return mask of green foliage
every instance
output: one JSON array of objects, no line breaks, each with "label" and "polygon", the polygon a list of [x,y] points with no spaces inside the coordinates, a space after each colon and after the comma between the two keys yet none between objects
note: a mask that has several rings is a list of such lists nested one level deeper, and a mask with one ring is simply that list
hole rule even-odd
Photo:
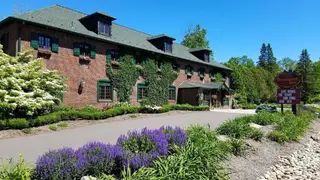
[{"label": "green foliage", "polygon": [[239,103],[238,108],[247,109],[256,109],[257,105],[255,104],[240,104]]},{"label": "green foliage", "polygon": [[147,85],[147,96],[145,100],[144,105],[153,105],[160,106],[166,104],[168,104],[169,90],[169,86],[176,78],[176,73],[173,71],[171,63],[167,61],[162,62],[161,65],[161,71],[160,75],[157,71],[158,71],[158,66],[156,61],[152,59],[148,59],[144,66],[144,76],[145,82]]},{"label": "green foliage", "polygon": [[198,23],[192,30],[192,27],[189,28],[187,33],[184,37],[183,42],[182,40],[181,44],[189,48],[209,48],[209,42],[206,38],[206,33],[207,33],[206,29],[200,27],[200,26]]},{"label": "green foliage", "polygon": [[61,127],[68,127],[68,123],[66,122],[61,122],[56,126]]},{"label": "green foliage", "polygon": [[26,134],[31,134],[32,131],[31,128],[24,128],[26,129],[22,129],[21,131]]},{"label": "green foliage", "polygon": [[283,133],[279,131],[273,131],[269,133],[268,132],[267,138],[268,138],[273,141],[277,142],[281,144],[283,144],[288,141],[289,141],[288,137]]},{"label": "green foliage", "polygon": [[121,102],[130,102],[130,97],[132,93],[132,85],[134,85],[139,77],[139,71],[135,66],[134,60],[133,56],[129,55],[125,55],[121,61],[120,62],[119,69],[117,73],[113,73],[111,69],[112,68],[111,63],[112,62],[108,62],[108,67],[107,74],[111,81],[117,93],[118,100]]},{"label": "green foliage", "polygon": [[256,129],[254,130],[253,130],[249,137],[250,138],[256,141],[261,141],[264,136],[264,135],[263,131],[259,130],[260,129]]},{"label": "green foliage", "polygon": [[230,144],[227,145],[225,142],[216,141],[215,132],[206,127],[200,126],[192,126],[187,129],[188,139],[187,145],[179,149],[179,148],[175,150],[175,153],[167,157],[160,157],[158,160],[154,161],[154,166],[147,168],[143,167],[134,173],[129,177],[132,179],[148,179],[153,180],[164,179],[162,180],[171,179],[183,180],[188,179],[228,179],[227,173],[224,168],[221,162],[226,159],[231,152]]},{"label": "green foliage", "polygon": [[80,111],[90,112],[94,113],[95,112],[99,112],[100,110],[95,107],[90,105],[86,105],[86,106],[80,109]]},{"label": "green foliage", "polygon": [[287,57],[285,58],[284,58],[278,62],[279,65],[283,71],[287,71],[291,70],[294,71],[296,69],[297,63],[296,61],[291,59]]},{"label": "green foliage", "polygon": [[275,57],[274,56],[273,51],[270,44],[266,45],[267,44],[263,43],[261,48],[260,53],[258,64],[258,66],[262,67],[263,68],[272,73],[274,73],[278,71],[279,70],[279,66],[278,65]]},{"label": "green foliage", "polygon": [[48,128],[53,131],[55,131],[59,128],[55,125],[49,125]]},{"label": "green foliage", "polygon": [[243,116],[245,117],[240,117],[233,119],[235,120],[230,120],[225,122],[216,129],[217,133],[223,135],[227,135],[230,137],[236,138],[237,139],[249,137],[253,131],[253,127],[252,129],[249,125],[249,122],[252,121],[252,120],[254,116]]},{"label": "green foliage", "polygon": [[110,175],[103,174],[96,179],[101,180],[116,180],[116,178],[115,178],[111,175]]},{"label": "green foliage", "polygon": [[231,139],[230,144],[231,151],[233,155],[238,156],[239,156],[243,155],[246,149],[244,141],[240,139]]},{"label": "green foliage", "polygon": [[253,120],[251,122],[261,125],[270,125],[279,123],[283,118],[280,113],[273,113],[265,112],[261,112],[254,116]]},{"label": "green foliage", "polygon": [[278,125],[275,131],[272,132],[268,134],[268,138],[272,140],[277,142],[282,143],[289,141],[298,141],[299,139],[308,129],[312,120],[316,119],[315,115],[314,115],[310,112],[300,112],[298,116],[296,116],[292,114],[285,114],[282,119],[282,120],[277,123]]},{"label": "green foliage", "polygon": [[29,164],[28,165],[22,157],[22,155],[20,155],[20,157],[18,161],[16,162],[14,162],[12,158],[5,161],[2,160],[2,163],[0,167],[0,179],[3,180],[31,180],[31,176],[32,168]]},{"label": "green foliage", "polygon": [[312,63],[308,52],[307,49],[303,49],[299,60],[297,64],[296,70],[298,74],[302,77],[302,80],[299,86],[302,90],[302,96],[301,100],[305,103],[309,102],[311,97],[314,92],[315,89],[314,88],[315,86],[313,84],[315,79],[314,78]]},{"label": "green foliage", "polygon": [[128,107],[131,105],[127,102],[118,102],[114,103],[112,107],[114,108],[117,107]]},{"label": "green foliage", "polygon": [[312,70],[313,79],[314,81],[312,85],[313,85],[313,90],[311,98],[313,98],[309,101],[314,102],[320,102],[320,61],[318,61],[313,63],[313,72]]},{"label": "green foliage", "polygon": [[56,71],[44,70],[42,60],[33,58],[32,49],[19,54],[17,57],[11,57],[3,52],[0,47],[0,80],[1,78],[0,87],[0,119],[15,117],[28,117],[40,114],[56,105],[60,101],[58,97],[63,93],[65,87],[64,80]]},{"label": "green foliage", "polygon": [[29,126],[29,122],[24,118],[14,118],[16,119],[0,120],[2,121],[0,127],[0,129],[21,129],[28,128]]}]

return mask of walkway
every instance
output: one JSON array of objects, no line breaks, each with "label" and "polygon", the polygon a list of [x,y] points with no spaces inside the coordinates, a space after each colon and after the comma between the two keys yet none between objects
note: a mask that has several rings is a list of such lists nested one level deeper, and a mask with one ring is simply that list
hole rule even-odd
[{"label": "walkway", "polygon": [[29,162],[35,162],[38,156],[46,152],[50,149],[55,149],[65,147],[77,148],[91,141],[101,141],[107,143],[115,143],[117,139],[121,134],[125,134],[128,130],[140,129],[144,127],[151,128],[158,128],[164,125],[186,127],[192,124],[203,124],[201,125],[210,124],[210,128],[215,128],[220,124],[226,120],[234,118],[242,114],[215,112],[209,111],[207,112],[192,112],[184,114],[149,118],[113,122],[107,123],[90,125],[68,130],[31,136],[0,140],[0,158],[8,158],[13,157],[14,159],[18,158],[18,154],[22,153],[24,158]]}]

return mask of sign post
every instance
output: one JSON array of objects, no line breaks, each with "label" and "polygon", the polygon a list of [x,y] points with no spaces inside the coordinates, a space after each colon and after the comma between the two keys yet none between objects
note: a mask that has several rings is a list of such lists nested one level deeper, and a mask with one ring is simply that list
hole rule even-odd
[{"label": "sign post", "polygon": [[279,87],[277,90],[277,103],[282,105],[281,106],[281,111],[283,114],[283,104],[292,104],[292,111],[295,115],[296,114],[297,108],[296,109],[296,104],[300,104],[301,93],[301,89],[296,88],[300,83],[301,82],[301,78],[294,72],[284,72],[277,75],[274,80],[275,84]]}]

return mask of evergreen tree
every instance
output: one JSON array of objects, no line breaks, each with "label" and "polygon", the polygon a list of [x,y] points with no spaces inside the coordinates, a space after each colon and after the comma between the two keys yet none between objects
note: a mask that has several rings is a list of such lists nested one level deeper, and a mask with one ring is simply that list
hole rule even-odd
[{"label": "evergreen tree", "polygon": [[309,56],[307,49],[303,49],[298,62],[297,65],[296,69],[297,73],[301,76],[302,80],[300,86],[300,87],[302,90],[302,100],[305,104],[306,103],[310,100],[311,95],[312,95],[314,90],[313,87],[313,83],[312,66],[312,62]]},{"label": "evergreen tree", "polygon": [[265,43],[263,43],[261,48],[260,50],[260,54],[258,63],[258,67],[259,66],[263,68],[266,68],[267,66],[267,57],[268,59],[267,50],[267,45],[266,47]]},{"label": "evergreen tree", "polygon": [[272,48],[270,44],[268,44],[267,47],[267,70],[270,72],[274,73],[278,71],[279,67],[277,63],[277,61],[275,57],[274,56]]}]

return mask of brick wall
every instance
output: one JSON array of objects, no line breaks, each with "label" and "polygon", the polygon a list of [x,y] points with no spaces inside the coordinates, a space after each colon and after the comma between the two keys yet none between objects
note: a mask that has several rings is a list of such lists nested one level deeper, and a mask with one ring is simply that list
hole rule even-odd
[{"label": "brick wall", "polygon": [[7,25],[1,28],[0,29],[0,38],[3,34],[8,33],[9,33],[9,40],[8,49],[4,52],[12,56],[16,56],[17,48],[18,31],[19,26],[18,25],[17,23],[13,23],[8,25]]},{"label": "brick wall", "polygon": [[[100,79],[106,79],[106,59],[105,55],[108,48],[117,49],[118,47],[114,45],[89,39],[85,37],[81,37],[74,35],[47,29],[35,27],[30,25],[22,25],[21,38],[22,52],[30,47],[31,32],[47,35],[51,37],[55,37],[59,39],[59,53],[52,53],[49,59],[44,59],[46,68],[59,71],[60,74],[67,78],[67,87],[63,102],[65,105],[69,105],[75,107],[81,107],[90,104],[101,108],[106,102],[97,102],[97,81]],[[176,63],[180,64],[180,73],[176,80],[173,83],[177,91],[179,86],[185,82],[203,82],[207,83],[211,82],[208,72],[211,70],[211,67],[195,63],[178,60],[176,60]],[[88,66],[83,66],[79,64],[79,57],[73,55],[73,42],[86,42],[96,47],[96,58],[92,60]],[[194,75],[189,79],[188,79],[184,69],[186,65],[191,65],[194,70]],[[133,92],[131,96],[131,103],[137,105],[137,87],[135,84],[132,88]],[[201,80],[197,72],[198,68],[203,68],[206,70],[206,74],[203,80]],[[79,84],[81,80],[85,81],[84,91],[80,95],[78,91]],[[143,82],[143,78],[140,76],[136,83]],[[114,92],[114,99],[116,102],[116,92]],[[37,55],[37,51],[35,50],[34,54]],[[170,101],[170,103],[175,103],[175,101]],[[227,82],[229,85],[229,81],[227,78]]]}]

